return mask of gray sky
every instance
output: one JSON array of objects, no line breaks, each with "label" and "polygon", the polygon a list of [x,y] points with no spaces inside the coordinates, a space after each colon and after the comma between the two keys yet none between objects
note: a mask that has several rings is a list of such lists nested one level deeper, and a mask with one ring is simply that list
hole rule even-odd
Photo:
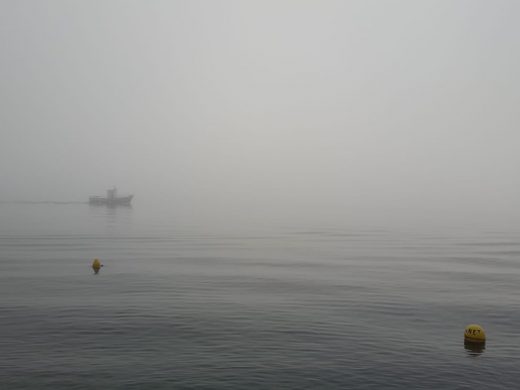
[{"label": "gray sky", "polygon": [[164,204],[179,210],[188,209],[203,214],[302,217],[323,221],[366,218],[374,220],[466,218],[520,221],[520,127],[520,51],[520,1],[459,1],[369,1],[187,1],[38,1],[0,0],[0,200],[82,200],[113,185],[136,195],[136,203]]}]

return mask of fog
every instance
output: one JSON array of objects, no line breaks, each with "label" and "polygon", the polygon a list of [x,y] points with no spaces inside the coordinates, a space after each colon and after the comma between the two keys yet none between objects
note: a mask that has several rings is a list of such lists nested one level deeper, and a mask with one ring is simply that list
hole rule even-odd
[{"label": "fog", "polygon": [[84,201],[114,185],[122,192],[135,194],[134,209],[146,206],[184,217],[228,221],[259,221],[272,218],[299,223],[458,223],[462,222],[520,224],[519,144],[520,58],[520,3],[516,1],[369,1],[67,1],[1,1],[0,8],[0,200],[55,200]]}]

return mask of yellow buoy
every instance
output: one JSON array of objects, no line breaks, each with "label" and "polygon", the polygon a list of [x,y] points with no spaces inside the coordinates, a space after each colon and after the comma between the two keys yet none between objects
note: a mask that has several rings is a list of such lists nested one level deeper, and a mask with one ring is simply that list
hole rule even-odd
[{"label": "yellow buoy", "polygon": [[484,330],[481,326],[475,324],[471,324],[467,326],[466,327],[464,333],[464,340],[468,342],[475,343],[485,343],[486,339],[485,331]]},{"label": "yellow buoy", "polygon": [[102,265],[99,260],[100,259],[95,258],[92,264],[92,267],[95,273],[97,274],[102,266]]}]

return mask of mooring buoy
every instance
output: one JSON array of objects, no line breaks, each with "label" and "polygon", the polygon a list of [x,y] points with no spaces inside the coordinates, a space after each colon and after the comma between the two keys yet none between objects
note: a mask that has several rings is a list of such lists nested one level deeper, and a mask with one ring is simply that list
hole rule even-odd
[{"label": "mooring buoy", "polygon": [[475,343],[485,343],[486,339],[486,335],[484,329],[479,325],[475,324],[471,324],[467,326],[466,327],[464,333],[464,339],[466,342]]},{"label": "mooring buoy", "polygon": [[97,274],[102,266],[103,266],[100,262],[98,258],[95,258],[92,264],[92,269],[93,269],[95,274]]}]

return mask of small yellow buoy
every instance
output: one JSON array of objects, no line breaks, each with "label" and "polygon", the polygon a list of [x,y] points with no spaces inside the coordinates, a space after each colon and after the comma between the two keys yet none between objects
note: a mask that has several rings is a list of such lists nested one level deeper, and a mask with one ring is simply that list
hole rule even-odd
[{"label": "small yellow buoy", "polygon": [[467,326],[466,327],[464,333],[464,339],[466,342],[477,343],[485,343],[486,339],[485,331],[484,330],[481,326],[475,324],[471,324]]},{"label": "small yellow buoy", "polygon": [[92,264],[92,267],[95,273],[97,274],[102,266],[102,265],[99,260],[100,259],[95,258]]}]

